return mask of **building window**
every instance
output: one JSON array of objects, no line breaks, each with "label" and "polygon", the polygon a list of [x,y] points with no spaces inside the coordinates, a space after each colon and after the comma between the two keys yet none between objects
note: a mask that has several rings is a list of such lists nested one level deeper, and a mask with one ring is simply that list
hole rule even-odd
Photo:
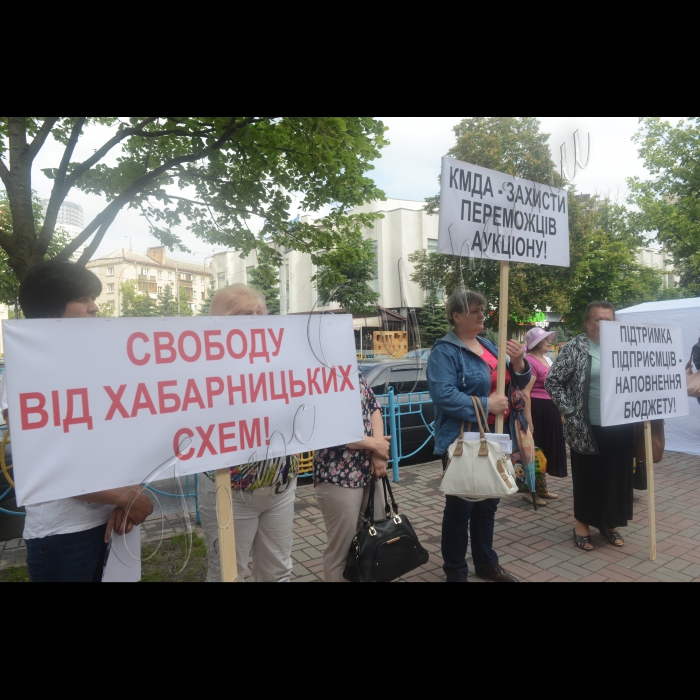
[{"label": "building window", "polygon": [[439,241],[436,239],[428,239],[428,252],[429,254],[438,253],[438,247]]},{"label": "building window", "polygon": [[174,273],[170,272],[168,274],[168,279],[169,281],[173,281],[173,274]]},{"label": "building window", "polygon": [[113,309],[117,308],[116,307],[115,301],[112,300],[107,302],[108,308]]},{"label": "building window", "polygon": [[108,293],[114,293],[115,289],[115,284],[112,283],[107,285],[107,289]]},{"label": "building window", "polygon": [[163,287],[161,286],[158,287],[158,292],[156,293],[160,294],[158,295],[163,294]]},{"label": "building window", "polygon": [[192,298],[193,300],[197,300],[197,291],[193,291],[192,294]]},{"label": "building window", "polygon": [[162,271],[158,271],[158,279],[161,280],[163,279],[163,273]]},{"label": "building window", "polygon": [[114,276],[114,268],[112,267],[108,267],[107,270],[107,276],[110,277]]},{"label": "building window", "polygon": [[149,270],[144,268],[142,268],[141,271],[141,275],[144,276],[149,276]]}]

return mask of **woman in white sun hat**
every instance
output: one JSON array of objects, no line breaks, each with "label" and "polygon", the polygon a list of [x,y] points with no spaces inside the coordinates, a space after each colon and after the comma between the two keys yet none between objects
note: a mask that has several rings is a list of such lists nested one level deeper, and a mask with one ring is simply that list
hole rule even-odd
[{"label": "woman in white sun hat", "polygon": [[549,333],[541,328],[534,328],[526,335],[526,357],[532,368],[532,380],[524,392],[526,400],[526,417],[531,426],[536,445],[542,450],[547,460],[547,475],[557,478],[566,478],[568,473],[566,445],[561,414],[545,388],[545,382],[554,363],[546,356],[557,336],[556,332]]}]

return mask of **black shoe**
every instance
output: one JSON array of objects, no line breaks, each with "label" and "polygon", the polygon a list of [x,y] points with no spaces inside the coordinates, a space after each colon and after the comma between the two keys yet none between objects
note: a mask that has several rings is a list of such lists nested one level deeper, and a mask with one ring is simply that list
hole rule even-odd
[{"label": "black shoe", "polygon": [[485,581],[497,583],[519,583],[519,580],[504,570],[502,567],[499,566],[485,574],[477,573],[477,576],[481,579]]},{"label": "black shoe", "polygon": [[468,575],[463,573],[456,574],[449,574],[447,577],[447,583],[464,583],[468,582]]}]

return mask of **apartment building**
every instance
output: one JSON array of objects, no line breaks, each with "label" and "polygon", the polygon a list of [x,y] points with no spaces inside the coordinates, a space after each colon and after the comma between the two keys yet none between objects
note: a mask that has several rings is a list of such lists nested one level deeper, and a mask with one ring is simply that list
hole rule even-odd
[{"label": "apartment building", "polygon": [[122,249],[92,261],[85,266],[99,277],[103,286],[103,294],[97,302],[101,304],[108,303],[114,311],[114,317],[120,317],[122,308],[121,285],[126,281],[135,281],[139,292],[149,294],[153,300],[170,284],[177,300],[178,289],[187,289],[188,303],[194,314],[198,314],[209,293],[212,277],[212,270],[210,265],[176,259],[168,256],[166,247],[148,248],[146,253]]}]

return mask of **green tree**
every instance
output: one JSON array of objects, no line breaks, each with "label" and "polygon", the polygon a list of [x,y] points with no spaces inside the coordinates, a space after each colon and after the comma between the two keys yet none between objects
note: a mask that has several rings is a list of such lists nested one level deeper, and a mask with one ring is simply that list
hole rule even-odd
[{"label": "green tree", "polygon": [[[560,187],[562,183],[551,154],[548,142],[550,135],[540,132],[541,123],[534,117],[474,117],[465,119],[455,127],[456,143],[447,155],[453,158],[529,180]],[[418,251],[408,258],[417,270],[412,279],[427,291],[442,290],[448,295],[463,286],[481,292],[487,299],[491,308],[490,323],[497,324],[500,301],[500,264],[494,260],[477,262]],[[548,307],[560,310],[566,306],[564,291],[569,270],[559,268],[512,263],[510,274],[510,319],[532,317],[535,313]],[[435,215],[439,210],[440,195],[427,199],[426,210]],[[570,208],[571,226],[575,227],[579,212],[575,202]]]},{"label": "green tree", "polygon": [[214,282],[212,279],[210,286],[207,297],[202,305],[200,309],[199,316],[204,317],[209,316],[210,312],[211,303],[216,291],[214,286]]},{"label": "green tree", "polygon": [[[658,117],[640,117],[641,127],[635,138],[640,154],[651,177],[647,180],[636,178],[629,181],[632,191],[631,200],[641,210],[637,218],[639,227],[650,234],[658,233],[658,238],[674,261],[675,268],[681,279],[680,296],[700,296],[700,117],[690,117],[674,126]],[[671,292],[665,296],[675,295]]]},{"label": "green tree", "polygon": [[269,314],[274,315],[280,315],[280,292],[279,269],[272,264],[271,255],[262,249],[258,250],[258,265],[252,270],[248,280],[249,285],[258,290],[264,295]]},{"label": "green tree", "polygon": [[630,214],[624,206],[604,201],[597,205],[594,230],[584,239],[572,277],[566,321],[570,332],[578,332],[582,328],[586,308],[591,301],[608,300],[619,308],[623,308],[659,299],[663,283],[663,273],[640,264],[637,259],[637,252],[644,239],[634,228],[630,220]]},{"label": "green tree", "polygon": [[155,302],[151,299],[150,295],[137,291],[137,281],[129,280],[121,283],[121,317],[153,317],[160,316],[159,310]]},{"label": "green tree", "polygon": [[[73,189],[105,197],[108,203],[75,240],[64,246],[55,257],[68,260],[82,245],[88,246],[78,262],[86,264],[94,254],[119,212],[125,208],[137,208],[147,217],[153,236],[170,249],[187,250],[172,229],[183,224],[206,243],[240,251],[245,255],[270,243],[310,253],[320,250],[331,251],[344,240],[349,225],[371,223],[375,215],[345,216],[352,207],[384,196],[366,175],[385,144],[385,125],[369,117],[0,117],[0,178],[8,194],[12,218],[12,231],[0,223],[0,247],[6,252],[20,280],[32,265],[43,260],[54,238],[59,209]],[[43,172],[54,182],[45,220],[38,228],[32,201],[32,173],[34,162],[50,140],[58,143],[63,151],[59,161]],[[299,221],[288,227],[293,204],[312,214],[330,208],[319,226]],[[89,129],[92,136],[104,132],[106,140],[83,161],[75,159]],[[248,223],[253,216],[264,220],[262,238],[252,233]]]},{"label": "green tree", "polygon": [[164,317],[173,317],[177,316],[177,301],[174,294],[172,285],[169,284],[164,287],[162,292],[158,296],[158,306],[159,314]]},{"label": "green tree", "polygon": [[[565,315],[572,329],[577,331],[584,307],[591,301],[607,298],[621,305],[640,303],[660,295],[660,276],[637,263],[636,254],[644,239],[625,208],[605,200],[578,197],[573,187],[569,187],[569,211],[571,268],[564,268],[517,263],[511,263],[509,302],[511,321],[531,318],[539,311],[550,309]],[[500,117],[467,118],[455,128],[457,143],[448,155],[454,158],[530,180],[561,187],[563,183],[549,152],[548,135],[540,133],[540,123],[536,118]],[[476,261],[418,251],[408,258],[416,267],[412,279],[427,291],[444,290],[448,295],[463,286],[480,292],[489,300],[490,312],[487,324],[489,328],[497,328],[500,285],[500,264],[493,261]],[[439,209],[439,196],[428,200],[427,210],[434,213]]]},{"label": "green tree", "polygon": [[[17,307],[20,282],[11,265],[6,251],[0,247],[0,304]],[[0,190],[0,231],[5,231],[9,237],[13,235],[12,216],[9,201],[5,192]],[[64,229],[57,229],[45,259],[48,259],[62,250],[71,240],[70,236]],[[42,226],[43,216],[41,202],[37,194],[33,192],[32,201],[33,212],[38,227]]]},{"label": "green tree", "polygon": [[323,306],[333,303],[337,303],[351,314],[372,313],[380,296],[368,285],[375,279],[376,267],[376,258],[373,241],[363,238],[359,226],[350,237],[335,249],[325,254],[312,256],[312,260],[319,270],[313,278],[319,295],[319,304]]},{"label": "green tree", "polygon": [[[179,317],[190,317],[194,316],[194,312],[191,306],[191,298],[186,288],[180,286],[179,292],[180,300]],[[175,310],[177,316],[178,312],[177,306]]]},{"label": "green tree", "polygon": [[420,325],[422,346],[427,347],[432,347],[437,340],[444,337],[450,331],[450,326],[446,318],[446,311],[444,306],[440,301],[437,294],[434,291],[429,294],[424,307],[421,313],[421,321]]},{"label": "green tree", "polygon": [[101,318],[111,318],[115,316],[116,309],[110,302],[98,304],[99,311],[98,316]]}]

